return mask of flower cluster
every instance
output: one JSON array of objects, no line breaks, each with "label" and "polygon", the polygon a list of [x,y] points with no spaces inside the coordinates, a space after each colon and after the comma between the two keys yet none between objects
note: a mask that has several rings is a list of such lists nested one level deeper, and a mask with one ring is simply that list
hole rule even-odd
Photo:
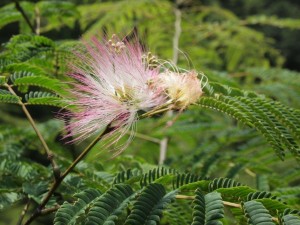
[{"label": "flower cluster", "polygon": [[[108,127],[112,128],[110,132],[103,137],[111,139],[110,146],[119,141],[127,132],[132,134],[138,117],[138,112],[144,112],[144,115],[151,115],[172,109],[177,110],[182,110],[191,104],[195,103],[202,94],[202,85],[195,71],[189,71],[181,73],[176,70],[170,70],[166,68],[165,63],[159,63],[159,60],[150,53],[145,53],[142,46],[136,41],[131,42],[119,40],[115,35],[110,40],[101,42],[94,38],[90,43],[86,43],[84,49],[76,52],[77,60],[71,63],[69,75],[74,79],[71,90],[72,98],[68,100],[69,105],[73,111],[67,115],[72,117],[71,123],[66,127],[68,132],[66,137],[75,136],[74,141],[81,141],[102,130]],[[119,150],[123,150],[127,144],[119,147]]]}]

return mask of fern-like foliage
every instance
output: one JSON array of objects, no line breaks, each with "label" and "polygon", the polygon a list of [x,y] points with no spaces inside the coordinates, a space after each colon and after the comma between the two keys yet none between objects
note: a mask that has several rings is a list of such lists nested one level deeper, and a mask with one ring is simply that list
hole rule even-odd
[{"label": "fern-like foliage", "polygon": [[272,220],[272,218],[269,213],[267,209],[264,207],[262,203],[254,201],[244,202],[243,206],[245,213],[245,214],[248,218],[248,220],[249,224],[258,225],[275,225],[275,224]]},{"label": "fern-like foliage", "polygon": [[[163,167],[159,168],[154,168],[154,169],[149,171],[149,172],[143,174],[140,180],[140,183],[141,187],[145,186],[157,180],[158,180],[162,181],[158,178],[162,178],[166,179],[167,178],[168,180],[172,179],[173,176],[172,175],[177,173],[177,171],[172,169],[167,169]],[[167,176],[168,175],[170,176]],[[171,179],[168,179],[169,178]]]},{"label": "fern-like foliage", "polygon": [[88,189],[75,195],[74,197],[78,198],[77,199],[75,203],[73,205],[67,202],[64,203],[56,213],[55,219],[54,222],[55,225],[70,224],[76,224],[78,219],[79,219],[81,214],[84,214],[86,209],[94,202],[97,197],[101,196],[101,192],[97,190],[93,189]]},{"label": "fern-like foliage", "polygon": [[50,78],[45,76],[32,76],[28,77],[24,77],[18,78],[19,79],[14,78],[13,84],[17,86],[22,85],[33,86],[42,87],[46,89],[48,89],[61,96],[63,96],[67,94],[66,88],[67,90],[68,86],[67,85],[54,78]]},{"label": "fern-like foliage", "polygon": [[80,223],[88,225],[95,224],[109,224],[114,223],[114,221],[118,219],[118,216],[122,214],[124,208],[126,208],[130,199],[135,195],[129,185],[117,184],[113,188],[109,189],[106,193],[102,194],[98,190],[92,189],[88,189],[82,192],[75,195],[77,199],[75,203],[71,204],[67,202],[64,203],[57,212],[54,222],[55,225],[70,224],[76,224]]},{"label": "fern-like foliage", "polygon": [[290,214],[288,214],[281,217],[281,223],[284,225],[300,225],[300,220],[299,216],[294,215]]},{"label": "fern-like foliage", "polygon": [[273,148],[281,159],[284,159],[286,150],[288,150],[299,160],[300,152],[298,144],[295,140],[299,140],[300,135],[299,128],[300,123],[299,119],[300,111],[286,107],[279,103],[262,97],[254,93],[243,91],[216,83],[212,83],[207,86],[205,90],[208,96],[199,99],[199,105],[203,107],[210,108],[223,112],[243,123],[257,129],[265,138]]},{"label": "fern-like foliage", "polygon": [[[19,98],[23,99],[25,104],[32,105],[47,105],[59,107],[64,107],[63,98],[68,95],[68,85],[55,77],[51,72],[56,70],[56,60],[53,61],[58,54],[56,48],[56,44],[51,40],[41,36],[36,36],[20,35],[11,39],[10,42],[6,45],[6,49],[0,58],[2,57],[6,59],[11,57],[14,60],[4,63],[0,71],[2,75],[0,85],[4,89],[0,89],[1,93],[0,102],[9,103],[19,103]],[[16,92],[20,97],[13,95],[5,90],[5,85],[9,85],[13,88],[18,90]],[[35,60],[41,57],[45,58],[44,62],[50,63],[50,66]],[[23,53],[19,55],[18,50]]]},{"label": "fern-like foliage", "polygon": [[43,92],[37,91],[39,92],[30,92],[25,95],[25,100],[27,105],[49,105],[53,106],[62,107],[64,104],[61,98],[57,97],[58,96],[54,94],[49,92]]},{"label": "fern-like foliage", "polygon": [[188,173],[182,173],[184,174],[178,173],[173,179],[173,187],[174,189],[179,188],[187,188],[189,185],[199,181],[204,181],[208,180],[208,178],[200,176],[200,175]]},{"label": "fern-like foliage", "polygon": [[221,188],[228,188],[241,186],[241,183],[235,181],[231,179],[225,178],[217,178],[215,179],[211,182],[209,184],[209,191],[211,191]]},{"label": "fern-like foliage", "polygon": [[200,191],[202,190],[197,189],[195,193],[195,198],[194,203],[195,205],[193,209],[193,221],[192,225],[222,225],[223,223],[219,220],[223,218],[224,216],[224,206],[222,200],[222,198],[220,194],[216,192],[213,192],[205,195]]},{"label": "fern-like foliage", "polygon": [[[57,212],[55,218],[55,225],[64,224],[130,224],[158,224],[163,221],[168,222],[173,221],[172,224],[184,224],[190,220],[192,225],[200,224],[222,224],[230,217],[234,216],[238,224],[274,224],[278,221],[288,224],[299,221],[299,210],[291,210],[287,204],[283,203],[280,199],[270,192],[260,192],[248,186],[239,183],[233,180],[225,178],[218,178],[211,180],[191,181],[172,191],[167,190],[173,186],[168,173],[153,179],[151,183],[143,187],[136,186],[134,183],[139,183],[139,179],[143,179],[142,172],[138,174],[132,173],[130,179],[124,181],[125,183],[131,179],[132,185],[119,183],[114,185],[103,194],[99,191],[95,189],[88,189],[74,196],[75,200],[73,203],[65,202]],[[232,211],[232,215],[227,214],[225,209]],[[187,172],[184,177],[190,176]],[[174,180],[177,176],[172,174]],[[185,193],[190,194],[185,197]],[[148,170],[145,174],[149,174]],[[134,189],[129,186],[134,186]]]},{"label": "fern-like foliage", "polygon": [[[57,29],[63,26],[73,27],[75,18],[79,15],[75,5],[73,3],[65,1],[44,1],[35,3],[23,1],[19,3],[19,7],[22,7],[31,22],[38,18],[42,18],[44,22],[40,25],[39,32],[46,32],[55,29]],[[5,26],[11,23],[15,22],[19,22],[20,31],[27,32],[32,32],[24,20],[21,13],[17,9],[15,3],[10,3],[1,8],[0,9],[0,15],[2,19],[0,23],[0,29]],[[51,23],[48,22],[51,21]]]},{"label": "fern-like foliage", "polygon": [[160,184],[151,184],[143,190],[138,198],[134,204],[131,212],[125,222],[126,225],[130,225],[153,224],[158,224],[162,215],[162,210],[166,208],[169,203],[174,200],[177,191],[173,191],[166,194],[165,188]]},{"label": "fern-like foliage", "polygon": [[0,210],[2,210],[7,207],[8,207],[17,202],[23,199],[25,197],[22,194],[5,189],[0,189]]},{"label": "fern-like foliage", "polygon": [[0,89],[0,102],[7,103],[15,103],[15,104],[19,103],[19,99],[20,100],[17,96],[11,94],[9,91],[3,90]]},{"label": "fern-like foliage", "polygon": [[117,220],[119,215],[121,215],[123,211],[127,206],[129,202],[134,196],[134,195],[133,191],[129,185],[116,185],[116,186],[108,191],[102,196],[98,199],[90,210],[87,215],[87,219],[85,223],[86,225],[101,224],[113,224]]}]

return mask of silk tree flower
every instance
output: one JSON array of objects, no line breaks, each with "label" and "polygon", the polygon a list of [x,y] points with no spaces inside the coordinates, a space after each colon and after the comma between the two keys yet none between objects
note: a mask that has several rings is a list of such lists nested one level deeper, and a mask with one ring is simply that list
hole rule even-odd
[{"label": "silk tree flower", "polygon": [[[177,67],[168,62],[163,62],[163,64],[169,64],[172,70],[168,69],[164,69],[161,73],[152,80],[151,81],[151,85],[157,89],[162,89],[167,100],[164,104],[159,106],[151,111],[142,115],[147,116],[151,116],[151,115],[170,110],[174,110],[182,112],[185,109],[190,105],[196,103],[203,94],[202,88],[203,89],[207,82],[207,77],[202,73],[200,73],[200,80],[197,72],[193,70],[180,73]],[[205,82],[202,81],[205,80]]]},{"label": "silk tree flower", "polygon": [[[144,111],[143,117],[149,116],[169,110],[183,110],[189,105],[195,103],[202,94],[201,80],[199,80],[195,71],[188,71],[183,73],[179,73],[177,68],[169,63],[160,61],[150,53],[145,53],[141,45],[136,41],[131,42],[118,40],[114,35],[111,40],[101,42],[94,38],[89,43],[85,43],[83,49],[79,50],[75,53],[77,59],[70,64],[70,71],[69,75],[74,79],[70,92],[72,97],[67,101],[72,113],[63,113],[63,117],[72,118],[66,127],[67,133],[64,138],[74,137],[73,142],[79,142],[108,127],[110,131],[101,138],[107,140],[107,145],[104,147],[110,147],[119,141],[125,134],[130,133],[130,137],[124,145],[119,145],[114,148],[117,154],[126,148],[132,139],[139,112]],[[172,65],[173,71],[167,69],[166,64]]]},{"label": "silk tree flower", "polygon": [[[79,60],[71,63],[69,75],[76,81],[72,83],[71,94],[72,98],[68,100],[69,107],[72,109],[72,113],[65,113],[63,116],[72,118],[71,123],[66,126],[67,134],[64,138],[75,137],[72,141],[81,141],[102,130],[109,126],[113,129],[103,137],[109,140],[109,146],[117,142],[127,133],[134,129],[138,116],[139,111],[147,112],[164,104],[167,100],[162,88],[149,85],[149,82],[159,76],[159,67],[154,68],[146,61],[142,46],[137,42],[120,41],[114,36],[110,41],[99,41],[95,38],[89,43],[85,43],[83,50],[78,51],[75,53]],[[126,145],[120,146],[119,150],[123,150]]]},{"label": "silk tree flower", "polygon": [[179,110],[184,110],[186,107],[197,102],[203,93],[202,88],[206,85],[201,81],[205,78],[204,74],[201,74],[201,80],[198,79],[198,75],[196,71],[188,71],[183,73],[179,73],[178,71],[173,72],[173,71],[168,70],[158,75],[156,82],[156,86],[162,88],[167,96],[168,102],[171,106],[172,109]]}]

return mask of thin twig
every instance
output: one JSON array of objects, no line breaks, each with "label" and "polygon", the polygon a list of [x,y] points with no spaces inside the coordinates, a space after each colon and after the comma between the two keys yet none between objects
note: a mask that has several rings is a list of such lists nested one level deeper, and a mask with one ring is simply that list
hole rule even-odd
[{"label": "thin twig", "polygon": [[195,199],[195,196],[181,195],[176,195],[176,199],[180,199],[193,200]]},{"label": "thin twig", "polygon": [[236,208],[242,208],[241,204],[234,203],[226,201],[223,201],[223,204],[226,206],[228,206]]},{"label": "thin twig", "polygon": [[30,203],[30,199],[29,198],[23,209],[20,216],[18,221],[17,224],[17,225],[21,225],[23,220],[26,213],[29,208]]},{"label": "thin twig", "polygon": [[168,137],[164,137],[160,142],[160,152],[159,161],[159,165],[163,165],[164,162],[166,158],[167,149],[168,145]]},{"label": "thin twig", "polygon": [[36,27],[35,31],[36,35],[40,35],[40,18],[41,20],[40,15],[40,11],[37,5],[35,7],[35,11],[36,21],[35,19],[36,23]]},{"label": "thin twig", "polygon": [[143,134],[139,133],[135,133],[135,137],[148,141],[159,144],[161,143],[161,140],[156,138],[154,138],[150,136]]},{"label": "thin twig", "polygon": [[[242,209],[242,205],[237,203],[234,203],[226,201],[222,201],[225,206],[234,207],[234,208],[238,208]],[[195,199],[195,196],[180,195],[176,195],[176,199],[180,199],[193,200]],[[272,218],[273,221],[278,223],[279,220],[277,219],[279,218],[273,217]]]},{"label": "thin twig", "polygon": [[[34,130],[42,144],[42,145],[45,150],[52,167],[54,177],[57,179],[60,177],[60,171],[58,166],[54,159],[54,155],[50,149],[49,148],[42,135],[38,129],[31,115],[27,109],[24,103],[19,99],[18,105],[19,104],[22,108],[22,109],[25,114],[27,118]],[[5,85],[12,95],[19,97],[18,96],[14,91],[10,85],[6,84]]]},{"label": "thin twig", "polygon": [[60,207],[60,205],[58,205],[54,206],[54,207],[41,210],[41,215],[47,215],[58,210]]},{"label": "thin twig", "polygon": [[66,170],[59,178],[60,179],[55,180],[45,197],[42,201],[41,203],[35,211],[31,216],[25,223],[24,225],[28,225],[38,217],[42,215],[43,209],[46,205],[50,199],[52,195],[60,185],[61,183],[64,179],[80,161],[84,158],[95,145],[101,140],[104,135],[110,132],[113,128],[111,128],[109,124],[106,129],[91,142],[83,151],[72,163]]},{"label": "thin twig", "polygon": [[[242,208],[240,204],[230,202],[226,201],[222,201],[224,205],[237,208]],[[180,199],[193,200],[195,199],[195,196],[180,195],[176,195],[176,199]]]},{"label": "thin twig", "polygon": [[175,16],[175,24],[174,22],[175,31],[173,39],[173,60],[172,60],[175,65],[176,65],[178,61],[179,49],[179,41],[181,33],[181,10],[179,9],[177,3],[174,10]]},{"label": "thin twig", "polygon": [[21,14],[30,28],[33,33],[34,33],[36,32],[33,25],[31,23],[28,17],[18,1],[17,0],[13,1],[15,2],[15,6],[16,8]]},{"label": "thin twig", "polygon": [[249,169],[247,167],[244,171],[248,174],[253,177],[256,177],[256,174]]},{"label": "thin twig", "polygon": [[101,140],[104,135],[112,131],[115,128],[111,128],[110,125],[108,125],[105,130],[92,141],[89,146],[86,147],[86,148],[73,162],[61,176],[61,179],[64,179],[73,168],[82,160],[95,145]]}]

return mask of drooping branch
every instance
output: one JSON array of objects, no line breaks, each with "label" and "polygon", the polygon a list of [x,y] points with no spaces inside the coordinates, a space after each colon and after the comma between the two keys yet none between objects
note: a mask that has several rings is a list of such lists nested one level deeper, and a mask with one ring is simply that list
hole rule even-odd
[{"label": "drooping branch", "polygon": [[[47,144],[42,135],[38,129],[31,115],[24,104],[20,99],[18,103],[22,108],[22,109],[28,120],[34,130],[40,141],[43,147],[46,152],[48,158],[51,164],[53,172],[55,179],[58,179],[60,176],[60,170],[57,164],[54,159],[54,155],[52,151],[49,148]],[[6,84],[4,85],[9,91],[9,92],[15,96],[18,96],[15,92],[10,85]]]},{"label": "drooping branch", "polygon": [[34,27],[30,21],[24,10],[20,4],[17,0],[13,1],[15,2],[15,6],[16,8],[21,14],[30,28],[33,33],[36,33],[36,31]]}]

